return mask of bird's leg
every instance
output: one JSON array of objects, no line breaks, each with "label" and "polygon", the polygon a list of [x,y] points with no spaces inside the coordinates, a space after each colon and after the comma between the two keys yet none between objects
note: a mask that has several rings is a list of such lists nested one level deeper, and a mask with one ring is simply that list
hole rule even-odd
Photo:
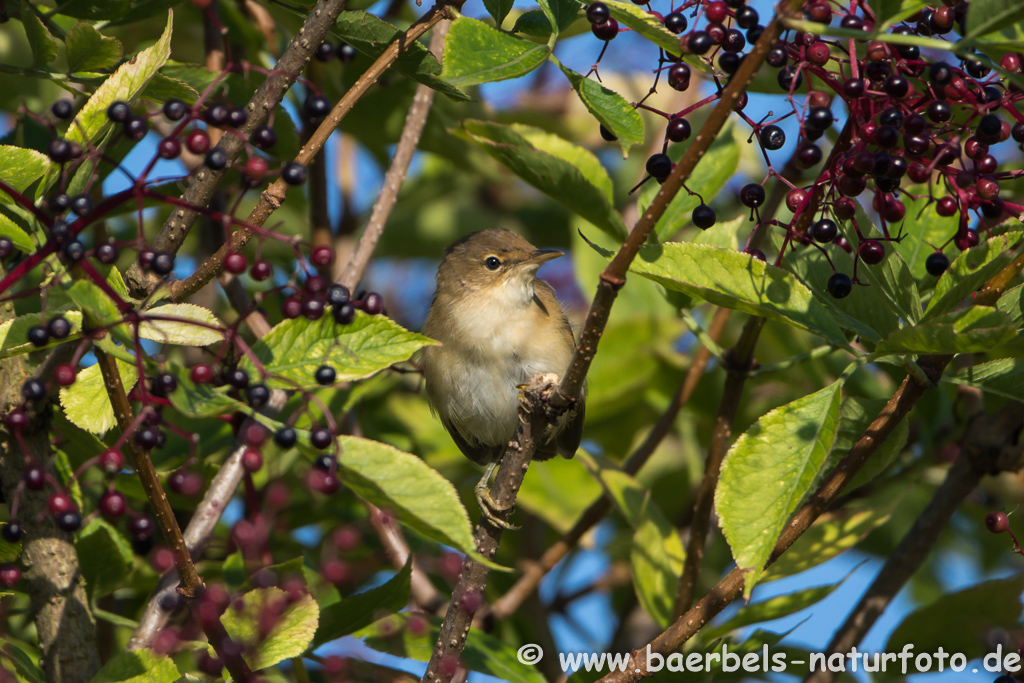
[{"label": "bird's leg", "polygon": [[513,506],[505,507],[499,506],[490,494],[490,480],[500,462],[500,457],[491,461],[487,466],[483,476],[475,487],[475,495],[482,514],[494,527],[515,531],[518,527],[498,517],[496,513],[511,510]]}]

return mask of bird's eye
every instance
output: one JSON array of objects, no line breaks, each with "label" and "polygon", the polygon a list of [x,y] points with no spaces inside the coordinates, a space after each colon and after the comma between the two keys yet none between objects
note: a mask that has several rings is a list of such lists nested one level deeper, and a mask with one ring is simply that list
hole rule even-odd
[{"label": "bird's eye", "polygon": [[495,271],[500,267],[501,263],[500,259],[494,256],[490,256],[485,259],[485,266],[490,270]]}]

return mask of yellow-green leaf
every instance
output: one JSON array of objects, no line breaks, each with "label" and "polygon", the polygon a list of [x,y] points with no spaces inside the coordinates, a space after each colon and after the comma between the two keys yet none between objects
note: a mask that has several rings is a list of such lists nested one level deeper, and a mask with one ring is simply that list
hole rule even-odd
[{"label": "yellow-green leaf", "polygon": [[[90,433],[102,435],[116,424],[114,413],[99,365],[95,364],[78,372],[75,383],[60,390],[60,402],[68,419],[74,424]],[[119,374],[126,392],[129,392],[136,382],[138,375],[136,366],[116,359]]]},{"label": "yellow-green leaf", "polygon": [[834,441],[839,422],[842,381],[837,382],[767,413],[737,440],[724,459],[715,499],[721,526],[738,566],[746,571],[744,592],[748,599],[782,530],[812,484]]}]

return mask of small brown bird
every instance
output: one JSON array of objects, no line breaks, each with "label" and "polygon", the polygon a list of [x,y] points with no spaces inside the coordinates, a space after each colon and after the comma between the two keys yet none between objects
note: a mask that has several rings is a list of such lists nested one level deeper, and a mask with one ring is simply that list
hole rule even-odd
[{"label": "small brown bird", "polygon": [[[422,332],[443,345],[427,347],[422,352],[428,402],[465,456],[488,467],[475,492],[483,514],[503,526],[508,526],[495,518],[487,487],[490,477],[518,426],[518,389],[539,371],[564,376],[577,346],[573,331],[550,284],[535,277],[540,265],[562,255],[561,251],[537,249],[517,233],[501,229],[487,229],[461,238],[448,247],[436,277],[437,289]],[[582,394],[573,408],[560,419],[538,445],[534,459],[546,460],[558,453],[570,459],[580,444],[585,408]]]}]

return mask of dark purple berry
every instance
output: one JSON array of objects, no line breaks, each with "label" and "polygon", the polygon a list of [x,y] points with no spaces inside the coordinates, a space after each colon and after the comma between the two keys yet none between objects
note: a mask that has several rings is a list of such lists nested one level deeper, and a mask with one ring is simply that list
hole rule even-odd
[{"label": "dark purple berry", "polygon": [[927,257],[925,264],[926,270],[931,276],[939,277],[948,269],[950,262],[947,256],[940,252],[934,252]]},{"label": "dark purple berry", "polygon": [[833,298],[840,299],[844,298],[850,294],[852,290],[852,281],[850,277],[844,273],[836,272],[829,279],[826,287],[828,292]]}]

